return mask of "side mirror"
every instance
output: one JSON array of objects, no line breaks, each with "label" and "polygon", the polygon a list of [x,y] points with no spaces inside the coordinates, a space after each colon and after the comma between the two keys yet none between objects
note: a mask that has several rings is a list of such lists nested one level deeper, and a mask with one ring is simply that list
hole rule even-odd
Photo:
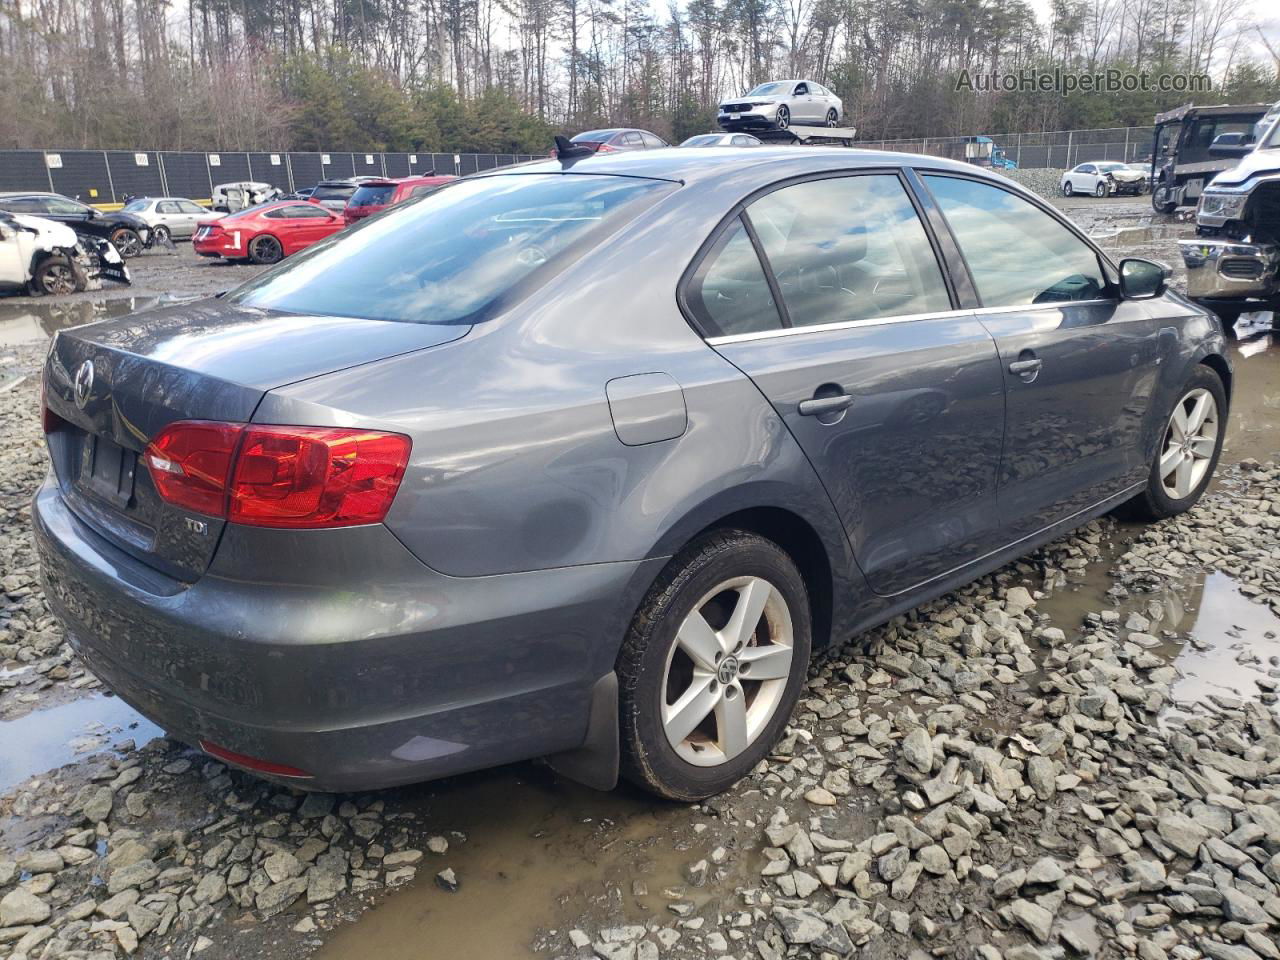
[{"label": "side mirror", "polygon": [[1125,258],[1119,264],[1121,295],[1126,299],[1138,300],[1157,298],[1165,292],[1171,269],[1168,265],[1159,262],[1138,258]]}]

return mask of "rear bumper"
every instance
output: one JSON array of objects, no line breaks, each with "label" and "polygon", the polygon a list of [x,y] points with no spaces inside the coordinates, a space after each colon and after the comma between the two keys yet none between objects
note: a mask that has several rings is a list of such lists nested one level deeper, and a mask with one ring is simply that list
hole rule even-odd
[{"label": "rear bumper", "polygon": [[1197,238],[1178,241],[1187,272],[1188,296],[1194,299],[1211,298],[1239,299],[1266,298],[1280,292],[1280,245],[1244,243],[1216,238]]},{"label": "rear bumper", "polygon": [[[203,739],[236,753],[300,769],[312,776],[296,784],[332,791],[370,789],[424,780],[577,748],[586,740],[592,685],[612,669],[628,604],[656,561],[596,565],[482,578],[450,579],[421,564],[382,526],[347,528],[327,584],[289,583],[290,558],[326,553],[323,538],[336,531],[283,532],[249,576],[229,577],[215,560],[206,576],[190,585],[169,578],[108,545],[70,511],[54,483],[45,483],[33,503],[33,524],[48,601],[86,664],[116,693],[174,736],[193,745]],[[247,547],[234,525],[225,534],[217,556],[236,555]]]}]

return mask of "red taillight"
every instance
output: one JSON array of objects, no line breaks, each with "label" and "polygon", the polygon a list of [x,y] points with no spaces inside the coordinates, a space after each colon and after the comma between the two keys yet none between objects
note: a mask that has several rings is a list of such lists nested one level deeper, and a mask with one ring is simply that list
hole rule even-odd
[{"label": "red taillight", "polygon": [[198,746],[208,754],[226,763],[268,775],[301,779],[310,779],[313,775],[301,769],[260,759],[252,756],[235,752],[206,740],[201,739]]},{"label": "red taillight", "polygon": [[41,410],[41,416],[43,432],[47,434],[54,432],[66,423],[64,419],[50,409],[47,399],[47,386],[43,369],[40,382]]},{"label": "red taillight", "polygon": [[607,143],[602,143],[596,146],[596,152],[619,152],[618,148],[614,147]]},{"label": "red taillight", "polygon": [[264,426],[247,426],[231,484],[229,517],[230,521],[263,526],[300,527],[333,527],[381,522],[394,498],[407,463],[411,441],[403,435],[339,428]]},{"label": "red taillight", "polygon": [[235,452],[244,426],[237,424],[200,421],[179,421],[166,426],[145,449],[144,459],[157,490],[164,500],[185,509],[212,516],[225,516],[227,487]]},{"label": "red taillight", "polygon": [[167,426],[149,445],[143,457],[161,498],[185,509],[247,525],[299,528],[336,527],[380,522],[391,505],[408,461],[411,440],[399,434],[344,428],[248,425],[182,420]]}]

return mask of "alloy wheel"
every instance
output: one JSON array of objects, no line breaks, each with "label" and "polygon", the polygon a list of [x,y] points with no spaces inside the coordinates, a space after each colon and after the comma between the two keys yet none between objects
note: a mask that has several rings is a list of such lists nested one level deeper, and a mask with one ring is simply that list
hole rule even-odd
[{"label": "alloy wheel", "polygon": [[777,111],[776,122],[778,128],[784,130],[788,128],[790,122],[789,109],[784,106],[780,106]]},{"label": "alloy wheel", "polygon": [[1217,405],[1213,395],[1205,388],[1196,388],[1187,393],[1174,408],[1167,427],[1159,463],[1159,474],[1164,493],[1173,500],[1184,500],[1199,486],[1209,468],[1218,442],[1219,424]]},{"label": "alloy wheel", "polygon": [[76,284],[74,273],[70,265],[62,263],[56,263],[48,266],[41,277],[41,287],[43,292],[48,295],[58,295],[74,292]]},{"label": "alloy wheel", "polygon": [[140,254],[142,247],[141,239],[137,233],[130,229],[121,229],[112,235],[111,241],[122,258],[132,258]]},{"label": "alloy wheel", "polygon": [[282,258],[282,247],[277,239],[268,235],[258,237],[254,240],[251,249],[254,258],[258,263],[269,264],[274,263]]},{"label": "alloy wheel", "polygon": [[160,225],[153,228],[152,232],[154,241],[161,244],[169,242],[170,237],[170,233],[168,228],[162,225]]},{"label": "alloy wheel", "polygon": [[1105,183],[1099,182],[1095,189],[1095,197],[1102,198],[1107,195],[1107,188]]},{"label": "alloy wheel", "polygon": [[669,742],[681,759],[696,766],[713,766],[727,762],[742,753],[768,725],[784,696],[792,668],[794,637],[791,612],[781,592],[764,578],[745,575],[725,581],[706,593],[682,622],[666,658],[660,719]]},{"label": "alloy wheel", "polygon": [[833,108],[827,112],[826,125],[829,128],[835,128],[838,124],[838,117],[837,113]]},{"label": "alloy wheel", "polygon": [[1073,189],[1071,181],[1067,180],[1062,187],[1062,192],[1064,196],[1069,197],[1073,196]]}]

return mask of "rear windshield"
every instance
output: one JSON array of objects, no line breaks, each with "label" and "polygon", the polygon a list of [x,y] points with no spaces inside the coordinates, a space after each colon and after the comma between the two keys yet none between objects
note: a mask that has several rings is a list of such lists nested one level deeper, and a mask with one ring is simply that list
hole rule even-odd
[{"label": "rear windshield", "polygon": [[716,134],[693,136],[680,145],[686,147],[703,146],[710,146],[717,145],[720,140],[720,136]]},{"label": "rear windshield", "polygon": [[589,142],[598,142],[605,141],[616,135],[619,131],[615,129],[601,130],[587,131],[574,136],[571,141],[576,143]]},{"label": "rear windshield", "polygon": [[395,189],[394,185],[389,184],[377,185],[370,185],[366,184],[360,186],[352,195],[348,203],[354,207],[377,205],[383,205],[389,203]]},{"label": "rear windshield", "polygon": [[128,202],[122,209],[126,212],[137,212],[146,210],[150,206],[150,201],[146,199],[139,199]]},{"label": "rear windshield", "polygon": [[625,177],[543,174],[493,176],[455,182],[426,196],[410,200],[315,245],[227,295],[232,302],[297,313],[441,324],[477,322],[507,301],[517,299],[560,265],[592,247],[644,208],[677,187],[672,182]]},{"label": "rear windshield", "polygon": [[356,191],[356,186],[352,184],[347,185],[317,186],[312,195],[313,198],[318,200],[329,199],[344,199],[351,196]]}]

